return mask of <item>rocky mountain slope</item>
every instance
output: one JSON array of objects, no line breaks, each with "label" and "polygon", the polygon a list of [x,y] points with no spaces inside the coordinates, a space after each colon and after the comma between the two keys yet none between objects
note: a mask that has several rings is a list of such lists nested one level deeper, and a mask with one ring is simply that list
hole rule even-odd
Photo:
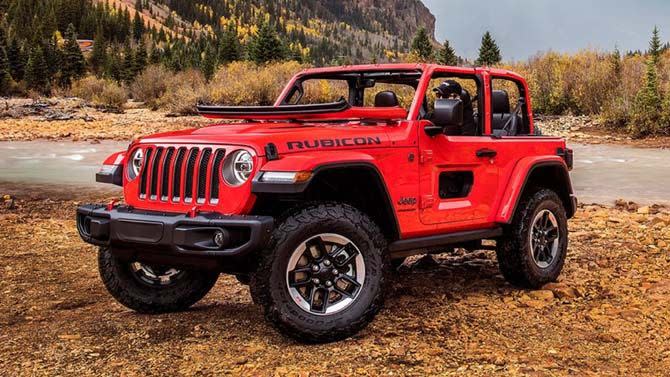
[{"label": "rocky mountain slope", "polygon": [[163,29],[171,34],[187,37],[204,33],[217,33],[231,23],[235,24],[243,41],[255,32],[259,23],[268,22],[276,26],[278,33],[288,43],[308,53],[317,62],[327,62],[333,60],[343,60],[354,62],[366,60],[383,61],[393,60],[401,53],[408,51],[412,38],[420,27],[425,27],[430,35],[434,36],[435,18],[420,0],[318,0],[314,1],[294,0],[138,0],[96,0],[100,2],[108,2],[122,9],[128,8],[131,13],[141,4],[141,14],[147,25]]}]

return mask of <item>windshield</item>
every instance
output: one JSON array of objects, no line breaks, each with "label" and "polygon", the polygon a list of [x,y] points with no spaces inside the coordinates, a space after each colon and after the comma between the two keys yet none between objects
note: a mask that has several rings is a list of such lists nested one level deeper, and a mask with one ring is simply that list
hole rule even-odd
[{"label": "windshield", "polygon": [[335,102],[345,99],[351,106],[360,107],[398,107],[409,111],[421,76],[421,71],[374,71],[370,72],[356,72],[334,73],[301,76],[296,82],[281,103],[283,105],[320,104]]}]

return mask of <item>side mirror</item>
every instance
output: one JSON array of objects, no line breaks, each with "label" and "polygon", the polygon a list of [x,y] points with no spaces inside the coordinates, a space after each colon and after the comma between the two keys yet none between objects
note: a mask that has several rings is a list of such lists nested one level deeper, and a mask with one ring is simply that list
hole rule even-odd
[{"label": "side mirror", "polygon": [[437,99],[435,102],[435,106],[432,121],[433,125],[429,125],[424,128],[426,134],[432,137],[451,129],[460,129],[463,124],[463,102],[459,99]]}]

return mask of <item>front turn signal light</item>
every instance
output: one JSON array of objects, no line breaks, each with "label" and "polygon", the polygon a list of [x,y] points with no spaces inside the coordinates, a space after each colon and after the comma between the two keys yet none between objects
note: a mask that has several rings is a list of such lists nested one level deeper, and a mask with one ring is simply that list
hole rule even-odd
[{"label": "front turn signal light", "polygon": [[298,172],[263,172],[261,178],[260,176],[260,181],[266,183],[289,184],[303,183],[308,181],[312,175],[312,171],[300,171]]}]

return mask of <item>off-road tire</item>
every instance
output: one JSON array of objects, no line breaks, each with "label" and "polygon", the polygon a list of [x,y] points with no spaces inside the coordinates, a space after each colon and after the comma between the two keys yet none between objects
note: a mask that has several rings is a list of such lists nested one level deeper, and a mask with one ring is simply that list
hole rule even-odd
[{"label": "off-road tire", "polygon": [[171,285],[160,287],[144,284],[135,277],[130,267],[130,262],[122,260],[114,256],[109,248],[101,247],[98,254],[99,272],[106,289],[118,302],[131,309],[141,313],[161,313],[185,310],[200,300],[209,292],[216,282],[219,276],[217,272],[197,271],[185,271],[185,275]]},{"label": "off-road tire", "polygon": [[[335,203],[310,204],[294,211],[283,219],[275,230],[265,251],[260,255],[258,269],[252,276],[250,287],[254,301],[263,307],[266,319],[284,334],[306,343],[322,343],[340,340],[351,336],[360,331],[370,323],[383,305],[385,280],[390,264],[386,247],[386,241],[377,225],[367,216],[352,206]],[[289,295],[286,275],[290,256],[300,244],[309,238],[324,233],[336,234],[346,237],[358,247],[365,263],[365,280],[357,297],[349,306],[337,312],[326,315],[315,315],[299,307]]]},{"label": "off-road tire", "polygon": [[[550,282],[556,281],[563,267],[567,253],[568,239],[568,229],[566,212],[562,201],[554,191],[546,189],[539,189],[524,197],[519,204],[511,224],[506,227],[504,236],[497,243],[497,256],[501,272],[508,282],[519,287],[537,289]],[[532,222],[536,215],[546,209],[553,213],[558,223],[559,233],[558,253],[551,264],[545,268],[540,268],[534,261],[529,240],[529,233]]]}]

